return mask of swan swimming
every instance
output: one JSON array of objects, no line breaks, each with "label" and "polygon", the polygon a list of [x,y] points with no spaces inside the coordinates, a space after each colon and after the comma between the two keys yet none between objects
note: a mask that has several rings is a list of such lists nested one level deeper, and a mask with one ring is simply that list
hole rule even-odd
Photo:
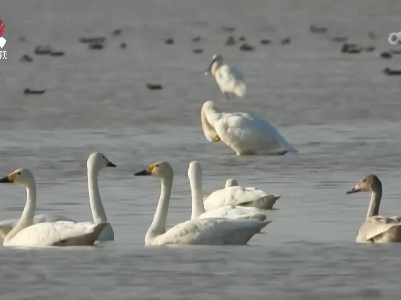
[{"label": "swan swimming", "polygon": [[237,245],[246,244],[253,236],[261,231],[270,221],[261,221],[250,219],[236,219],[236,220],[220,218],[190,220],[178,224],[166,231],[166,223],[173,181],[173,170],[168,162],[161,161],[149,165],[145,170],[135,173],[135,176],[146,176],[151,175],[161,180],[161,193],[154,217],[152,223],[147,232],[145,238],[145,245],[159,245],[174,244],[197,245],[223,245],[228,244]]},{"label": "swan swimming", "polygon": [[[101,200],[98,185],[98,173],[102,168],[109,167],[116,167],[116,165],[109,161],[103,153],[94,152],[89,155],[87,162],[88,188],[89,194],[89,199],[94,223],[101,223],[108,222]],[[77,222],[76,220],[64,216],[47,214],[40,214],[35,216],[34,215],[33,224],[48,222],[66,221]],[[0,222],[0,235],[3,241],[5,237],[17,223],[20,219],[8,219]],[[105,229],[101,233],[98,239],[100,241],[110,241],[114,240],[114,232],[110,222]]]},{"label": "swan swimming", "polygon": [[225,95],[226,99],[229,99],[229,96],[234,94],[239,97],[244,97],[246,90],[246,85],[242,73],[236,68],[223,63],[223,58],[220,54],[216,54],[212,57],[212,61],[209,66],[205,74],[206,75],[210,74],[214,76],[219,87],[222,93]]},{"label": "swan swimming", "polygon": [[222,113],[217,110],[213,101],[207,101],[202,105],[201,116],[201,121],[204,134],[208,141],[216,143],[220,140],[235,151],[237,155],[282,155],[288,153],[297,153],[297,150],[285,140],[283,136],[267,121],[247,113]]},{"label": "swan swimming", "polygon": [[371,192],[371,198],[365,222],[360,227],[356,239],[356,243],[384,243],[401,242],[401,217],[389,217],[379,216],[379,209],[382,196],[382,183],[376,175],[370,175],[360,181],[356,186],[347,192],[347,194],[351,194],[361,192]]},{"label": "swan swimming", "polygon": [[239,206],[252,207],[262,209],[272,209],[275,203],[281,196],[267,193],[262,190],[258,189],[254,187],[242,187],[238,185],[231,186],[227,186],[226,182],[226,187],[213,192],[208,196],[204,200],[204,206],[206,211],[226,206]]},{"label": "swan swimming", "polygon": [[101,232],[109,223],[101,223],[95,224],[88,222],[79,222],[79,223],[64,221],[33,224],[33,220],[36,206],[36,185],[34,177],[30,170],[26,169],[18,169],[1,179],[0,183],[12,183],[26,188],[27,194],[27,198],[26,203],[19,220],[16,225],[6,236],[3,242],[4,246],[40,247],[53,246],[66,246],[93,245]]},{"label": "swan swimming", "polygon": [[212,218],[244,219],[255,219],[263,222],[266,218],[266,213],[258,208],[252,207],[230,206],[219,207],[219,208],[209,210],[205,212],[202,196],[202,170],[200,165],[198,161],[193,161],[189,163],[188,173],[188,177],[190,182],[192,199],[192,209],[191,220],[199,219]]}]

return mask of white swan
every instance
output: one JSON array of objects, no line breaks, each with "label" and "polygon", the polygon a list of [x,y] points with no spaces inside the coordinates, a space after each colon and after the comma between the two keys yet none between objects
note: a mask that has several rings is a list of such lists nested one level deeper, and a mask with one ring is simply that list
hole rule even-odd
[{"label": "white swan", "polygon": [[215,54],[212,59],[212,61],[207,70],[205,75],[212,74],[215,78],[218,85],[221,91],[225,96],[228,100],[230,95],[234,94],[239,97],[244,97],[246,90],[246,85],[242,73],[236,68],[223,63],[223,58],[220,54]]},{"label": "white swan", "polygon": [[[87,168],[88,184],[89,198],[92,215],[94,223],[103,223],[108,221],[101,199],[98,186],[98,172],[102,169],[106,167],[116,167],[116,165],[106,158],[106,156],[102,153],[95,152],[90,155],[87,161]],[[98,238],[98,241],[110,241],[114,240],[114,232],[112,227],[110,223],[108,223],[107,227],[103,230]]]},{"label": "white swan", "polygon": [[226,187],[222,189],[219,189],[213,192],[208,196],[204,200],[204,206],[206,211],[226,206],[236,206],[255,207],[261,209],[272,209],[274,204],[282,196],[267,193],[262,190],[253,187],[229,186],[228,187],[226,182]]},{"label": "white swan", "polygon": [[26,188],[27,192],[27,200],[21,216],[15,227],[7,234],[3,242],[4,246],[40,247],[53,246],[93,245],[102,230],[106,227],[108,223],[101,223],[95,224],[87,222],[81,222],[77,223],[64,221],[33,224],[33,220],[36,206],[36,185],[33,174],[27,169],[18,169],[0,180],[0,183],[12,183]]},{"label": "white swan", "polygon": [[192,209],[191,220],[199,219],[216,218],[239,219],[255,219],[263,222],[266,218],[266,213],[258,208],[252,207],[230,206],[226,206],[210,210],[206,212],[205,211],[204,205],[202,197],[202,170],[200,164],[196,161],[192,161],[189,165],[188,172],[188,176],[191,188],[192,202]]},{"label": "white swan", "polygon": [[270,221],[265,221],[261,222],[253,219],[242,219],[232,220],[223,218],[190,220],[182,223],[180,223],[166,231],[166,223],[171,193],[173,178],[173,170],[167,162],[161,161],[150,165],[145,170],[135,173],[136,176],[153,175],[161,180],[161,193],[153,221],[146,234],[145,239],[145,245],[185,244],[190,245],[203,245],[246,244],[255,234],[259,233],[261,229],[267,225]]},{"label": "white swan", "polygon": [[297,153],[296,149],[292,147],[269,122],[263,119],[251,115],[247,113],[223,113],[216,111],[213,101],[206,101],[203,105],[201,112],[201,121],[204,134],[207,140],[211,142],[219,142],[220,140],[233,149],[237,155],[282,155],[288,152],[293,153]]},{"label": "white swan", "polygon": [[[105,167],[116,167],[116,165],[109,161],[104,154],[95,152],[90,154],[87,161],[88,188],[89,192],[89,198],[93,219],[95,223],[101,223],[108,222],[101,200],[98,185],[98,174],[99,170]],[[48,222],[66,221],[73,222],[78,222],[73,219],[60,215],[40,214],[35,216],[34,215],[33,224]],[[0,237],[4,240],[5,237],[17,223],[20,219],[8,219],[0,222]],[[114,240],[114,232],[110,222],[102,232],[98,239],[100,241],[107,241]]]},{"label": "white swan", "polygon": [[353,189],[347,191],[347,194],[362,192],[371,192],[371,198],[365,222],[360,227],[356,239],[356,243],[384,243],[401,242],[401,217],[389,217],[379,216],[379,208],[382,195],[382,183],[376,175],[370,175],[360,181]]}]

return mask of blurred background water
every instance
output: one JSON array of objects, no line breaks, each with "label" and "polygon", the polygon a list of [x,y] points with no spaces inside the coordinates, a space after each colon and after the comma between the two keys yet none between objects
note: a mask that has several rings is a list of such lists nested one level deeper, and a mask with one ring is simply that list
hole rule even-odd
[{"label": "blurred background water", "polygon": [[[400,79],[382,74],[383,67],[400,67],[400,58],[396,55],[390,60],[380,59],[380,52],[389,50],[388,33],[400,31],[401,4],[397,1],[317,1],[164,0],[122,1],[2,0],[0,4],[0,17],[8,27],[4,34],[8,59],[0,62],[0,172],[2,177],[20,166],[34,171],[38,187],[38,212],[52,212],[83,220],[91,220],[86,180],[86,159],[92,151],[102,152],[119,167],[102,171],[99,178],[102,198],[108,217],[114,228],[116,240],[94,248],[30,250],[0,248],[0,299],[258,299],[268,297],[272,299],[388,299],[399,296],[398,267],[401,261],[399,245],[355,245],[356,233],[366,214],[369,194],[346,196],[345,191],[367,174],[376,173],[383,182],[384,194],[381,212],[386,215],[398,215],[400,199]],[[190,194],[186,168],[191,160],[198,160],[203,168],[203,185],[205,194],[223,186],[227,177],[235,177],[243,186],[255,186],[283,196],[267,217],[273,220],[264,234],[255,237],[245,247],[144,247],[144,235],[151,222],[159,194],[159,182],[153,178],[136,178],[133,173],[158,160],[168,160],[176,171],[168,222],[169,226],[190,218]],[[213,100],[222,111],[248,111],[267,118],[300,151],[298,156],[264,157],[237,157],[226,145],[210,144],[204,139],[200,124],[200,108],[205,100]],[[229,63],[240,68],[246,76],[248,93],[245,99],[224,100],[212,78],[203,75],[214,53],[222,53]],[[1,186],[1,219],[18,217],[25,200],[25,191],[15,186]],[[350,42],[377,47],[373,53],[341,54],[341,45],[327,38],[347,35]],[[47,45],[66,52],[62,57],[35,56],[32,63],[19,62],[23,53],[32,55],[35,45]],[[98,52],[77,41],[83,36],[107,36],[106,47]],[[242,53],[237,46],[226,46],[225,41],[230,34],[244,37],[256,50]],[[327,35],[314,35],[309,30],[310,24],[328,26]],[[43,95],[22,95],[26,87],[47,90]],[[162,83],[164,90],[149,91],[146,82]],[[223,32],[222,26],[235,26],[235,33]],[[271,38],[271,45],[260,45],[259,40]],[[122,28],[121,36],[110,35],[115,28]],[[193,54],[193,48],[204,48],[203,54]],[[173,46],[163,43],[166,38],[174,38]],[[281,45],[280,40],[291,37],[290,44]],[[191,39],[198,36],[203,39],[195,44]],[[371,31],[377,35],[376,39],[368,38]],[[122,41],[128,45],[124,50],[119,47]]]}]

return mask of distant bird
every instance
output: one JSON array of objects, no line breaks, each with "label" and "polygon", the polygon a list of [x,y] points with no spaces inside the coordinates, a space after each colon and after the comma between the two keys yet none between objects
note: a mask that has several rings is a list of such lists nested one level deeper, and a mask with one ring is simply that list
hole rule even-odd
[{"label": "distant bird", "polygon": [[386,67],[383,71],[383,73],[389,76],[401,76],[401,70],[389,69],[391,68]]},{"label": "distant bird", "polygon": [[253,51],[255,48],[251,45],[247,43],[244,43],[238,48],[242,51]]},{"label": "distant bird", "polygon": [[309,28],[310,30],[310,32],[318,34],[327,33],[327,27],[323,27],[315,26],[316,25],[311,24]]},{"label": "distant bird", "polygon": [[225,96],[227,100],[232,93],[239,97],[243,97],[246,92],[246,87],[245,83],[244,78],[241,72],[236,68],[223,63],[223,57],[219,54],[215,54],[212,59],[212,61],[209,66],[205,74],[206,75],[210,74],[214,76],[218,85],[221,91]]},{"label": "distant bird", "polygon": [[236,41],[234,37],[233,36],[229,36],[226,41],[225,44],[229,46],[237,44],[236,43]]}]

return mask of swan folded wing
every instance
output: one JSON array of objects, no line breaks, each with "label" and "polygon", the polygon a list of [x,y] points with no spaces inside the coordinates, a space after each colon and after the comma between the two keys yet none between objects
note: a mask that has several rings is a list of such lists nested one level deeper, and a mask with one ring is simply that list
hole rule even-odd
[{"label": "swan folded wing", "polygon": [[358,239],[363,239],[367,241],[371,240],[387,232],[392,228],[396,226],[401,226],[400,219],[399,217],[392,217],[374,216],[367,219],[361,226],[358,233]]},{"label": "swan folded wing", "polygon": [[266,214],[261,210],[256,208],[250,207],[225,206],[218,208],[209,210],[198,217],[199,219],[216,218],[239,219],[256,219],[262,221],[266,219]]},{"label": "swan folded wing", "polygon": [[227,240],[227,236],[232,234],[234,235],[245,230],[251,230],[255,233],[259,232],[267,224],[254,220],[232,220],[220,218],[213,219],[200,219],[187,221],[179,224],[171,228],[165,233],[156,238],[156,243],[152,243],[157,245],[170,244],[204,245],[220,245],[225,244]]},{"label": "swan folded wing", "polygon": [[91,233],[95,230],[96,224],[89,222],[80,222],[78,223],[66,221],[59,221],[57,222],[50,222],[34,224],[22,230],[15,235],[8,244],[14,246],[38,246],[40,247],[53,246],[69,239],[86,235]]},{"label": "swan folded wing", "polygon": [[220,189],[210,194],[204,203],[205,210],[210,210],[210,209],[233,205],[235,206],[253,202],[270,195],[263,191],[259,189],[249,189],[238,186],[228,187],[229,188]]}]

